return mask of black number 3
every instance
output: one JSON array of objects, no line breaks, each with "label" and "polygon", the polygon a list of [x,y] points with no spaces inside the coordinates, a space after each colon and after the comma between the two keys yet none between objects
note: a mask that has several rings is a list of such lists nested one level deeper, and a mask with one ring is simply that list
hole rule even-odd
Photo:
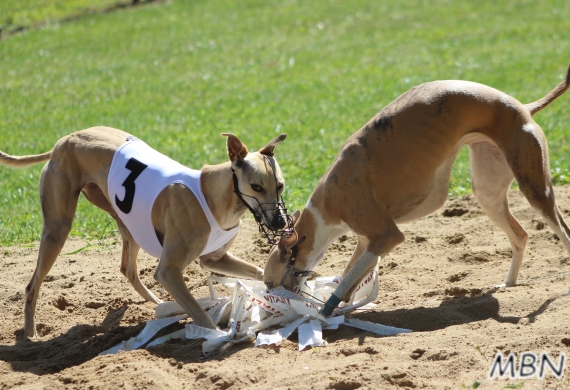
[{"label": "black number 3", "polygon": [[115,198],[115,202],[117,206],[123,213],[127,214],[131,211],[133,203],[136,188],[135,181],[138,177],[148,166],[133,158],[131,158],[127,163],[125,167],[131,172],[122,185],[125,189],[125,195],[123,200],[120,200],[116,194]]}]

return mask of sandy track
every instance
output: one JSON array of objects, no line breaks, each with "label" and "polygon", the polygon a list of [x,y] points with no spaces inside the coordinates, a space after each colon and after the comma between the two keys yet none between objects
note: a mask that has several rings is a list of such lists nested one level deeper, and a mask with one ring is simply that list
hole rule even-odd
[{"label": "sandy track", "polygon": [[[297,352],[296,333],[279,348],[261,349],[248,344],[232,348],[216,358],[200,362],[201,341],[184,340],[153,348],[99,357],[98,353],[137,334],[148,320],[154,318],[154,306],[141,300],[119,271],[120,246],[109,241],[106,247],[60,257],[42,287],[38,307],[37,321],[40,338],[34,341],[22,340],[24,291],[35,266],[37,247],[2,247],[0,265],[0,388],[79,388],[106,389],[123,388],[287,389],[425,388],[442,389],[472,388],[475,381],[481,380],[480,389],[499,389],[506,385],[521,384],[522,380],[487,380],[487,374],[496,353],[547,352],[556,362],[561,351],[570,357],[570,296],[562,296],[570,287],[570,260],[561,243],[530,208],[517,190],[510,193],[511,209],[530,236],[519,280],[527,281],[513,288],[497,289],[492,287],[504,281],[510,262],[510,247],[504,234],[492,225],[471,196],[452,199],[434,215],[401,227],[407,240],[382,261],[378,305],[375,310],[354,314],[360,319],[411,329],[413,333],[390,337],[381,337],[351,328],[342,327],[335,331],[323,331],[329,346]],[[232,252],[263,267],[269,248],[258,233],[252,220],[247,219]],[[319,275],[340,275],[354,247],[355,239],[350,235],[335,242],[315,272]],[[139,270],[144,283],[163,299],[169,298],[152,277],[157,260],[141,252],[139,256]],[[188,286],[196,296],[207,296],[206,273],[193,263],[186,271]],[[523,389],[570,389],[567,376],[560,380],[549,374],[544,380],[534,378],[525,381]],[[570,187],[557,187],[556,192],[559,205],[569,222]],[[83,241],[71,239],[62,252],[70,252],[85,245]],[[181,327],[173,324],[170,331]]]}]

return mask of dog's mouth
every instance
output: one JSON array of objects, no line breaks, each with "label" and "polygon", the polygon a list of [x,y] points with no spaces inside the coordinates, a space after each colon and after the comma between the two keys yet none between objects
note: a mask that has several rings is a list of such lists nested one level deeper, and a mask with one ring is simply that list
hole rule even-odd
[{"label": "dog's mouth", "polygon": [[[282,235],[290,235],[290,233],[293,229],[292,217],[288,214],[285,203],[281,197],[281,202],[273,203],[260,203],[257,198],[241,193],[237,187],[234,190],[240,199],[252,213],[258,225],[260,233],[262,233],[268,240],[271,245],[277,245]],[[252,200],[257,205],[253,208],[245,201],[244,196]]]},{"label": "dog's mouth", "polygon": [[[281,237],[281,236],[290,234],[293,228],[292,217],[287,213],[287,209],[283,200],[281,198],[281,202],[276,203],[274,207],[270,208],[264,208],[262,203],[259,204],[258,211],[254,216],[259,227],[260,232],[265,235],[271,245],[276,245]],[[272,214],[273,218],[268,217],[268,211]]]}]

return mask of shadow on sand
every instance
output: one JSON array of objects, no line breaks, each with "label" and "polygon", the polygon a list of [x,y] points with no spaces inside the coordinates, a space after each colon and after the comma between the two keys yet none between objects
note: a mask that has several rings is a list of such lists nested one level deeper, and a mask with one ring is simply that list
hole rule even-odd
[{"label": "shadow on sand", "polygon": [[17,332],[18,338],[15,345],[0,345],[0,359],[10,364],[14,370],[33,373],[39,375],[55,373],[69,367],[80,365],[98,355],[98,353],[111,347],[135,335],[142,330],[144,324],[128,327],[117,326],[126,311],[126,307],[121,307],[109,312],[101,325],[78,325],[73,327],[67,332],[49,340],[43,341],[27,340],[23,338],[23,329]]},{"label": "shadow on sand", "polygon": [[[127,307],[122,307],[110,312],[100,326],[88,325],[79,325],[72,328],[66,333],[48,341],[29,341],[20,337],[14,346],[0,345],[0,359],[10,364],[15,371],[30,372],[39,375],[56,373],[69,367],[76,366],[94,358],[101,352],[121,342],[137,335],[144,327],[144,323],[129,327],[118,326]],[[535,318],[543,313],[555,299],[549,299],[527,315],[519,317],[499,315],[499,302],[492,291],[484,295],[467,297],[456,297],[443,300],[440,306],[365,312],[353,314],[355,318],[385,325],[410,329],[416,332],[429,332],[456,325],[471,323],[491,319],[501,322],[514,324],[525,318],[534,323]],[[162,358],[175,358],[177,362],[190,363],[200,362],[201,346],[203,340],[173,340],[162,345],[150,348],[149,353]],[[326,338],[330,344],[338,340],[346,340],[359,338],[361,345],[366,337],[382,337],[368,332],[349,327],[342,326],[337,330],[326,330]],[[208,360],[220,360],[245,348],[251,347],[253,343],[245,343],[228,349],[222,353]],[[158,333],[165,334],[182,328],[182,324],[176,324]],[[296,341],[296,333],[291,336],[291,341]]]}]

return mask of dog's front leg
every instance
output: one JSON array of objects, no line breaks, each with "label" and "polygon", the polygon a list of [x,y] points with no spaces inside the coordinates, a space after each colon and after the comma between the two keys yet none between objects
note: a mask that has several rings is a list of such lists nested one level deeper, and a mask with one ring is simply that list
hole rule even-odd
[{"label": "dog's front leg", "polygon": [[358,235],[357,237],[358,239],[357,244],[349,262],[346,266],[343,272],[342,277],[346,277],[347,273],[351,270],[354,265],[362,255],[364,252],[368,244],[368,239],[364,236]]},{"label": "dog's front leg", "polygon": [[341,301],[348,302],[354,290],[362,279],[374,269],[378,262],[380,257],[384,256],[397,245],[404,241],[404,235],[397,229],[393,232],[370,240],[368,247],[364,250],[362,254],[354,264],[348,271],[345,270],[345,276],[326,303],[321,312],[324,316],[330,316]]},{"label": "dog's front leg", "polygon": [[204,311],[189,291],[184,281],[182,272],[189,264],[193,260],[198,257],[199,251],[191,245],[186,245],[184,237],[179,235],[173,240],[169,240],[167,235],[165,238],[164,249],[155,273],[154,277],[193,320],[196,325],[213,329],[217,329],[212,320]]},{"label": "dog's front leg", "polygon": [[263,269],[238,258],[229,252],[225,252],[220,255],[215,253],[205,255],[200,257],[201,266],[205,269],[209,271],[223,274],[227,276],[249,279],[259,280],[263,280]]}]

